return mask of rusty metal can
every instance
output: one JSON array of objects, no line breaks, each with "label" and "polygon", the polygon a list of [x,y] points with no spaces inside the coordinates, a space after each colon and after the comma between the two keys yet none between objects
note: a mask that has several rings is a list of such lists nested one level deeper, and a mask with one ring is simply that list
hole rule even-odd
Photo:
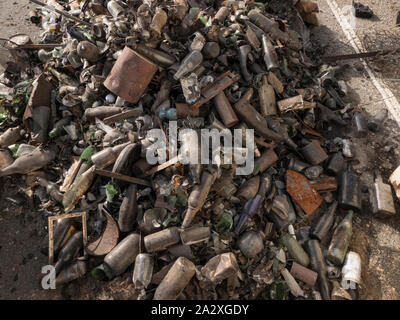
[{"label": "rusty metal can", "polygon": [[322,148],[319,142],[315,140],[314,140],[306,146],[301,149],[301,152],[307,162],[313,165],[317,165],[321,163],[326,160],[328,156],[324,150]]},{"label": "rusty metal can", "polygon": [[157,288],[154,295],[154,300],[174,300],[178,298],[178,297],[190,281],[195,274],[195,265],[188,259],[183,257],[179,257],[168,272]]},{"label": "rusty metal can", "polygon": [[148,235],[144,238],[144,245],[147,251],[148,252],[152,252],[159,251],[163,250],[172,245],[177,244],[181,240],[180,236],[180,232],[179,228],[175,227],[171,227],[161,231]]},{"label": "rusty metal can", "polygon": [[226,127],[229,128],[233,126],[238,123],[239,120],[236,115],[231,105],[224,92],[223,91],[217,95],[214,99],[214,101],[217,111]]},{"label": "rusty metal can", "polygon": [[138,102],[142,95],[152,79],[158,68],[155,64],[150,61],[129,48],[125,47],[113,67],[110,73],[104,83],[104,86],[109,90],[120,97],[129,102],[134,103]]}]

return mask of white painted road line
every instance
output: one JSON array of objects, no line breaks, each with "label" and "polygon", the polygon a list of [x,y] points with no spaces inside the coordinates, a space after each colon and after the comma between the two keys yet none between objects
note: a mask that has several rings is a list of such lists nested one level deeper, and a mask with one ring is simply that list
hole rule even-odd
[{"label": "white painted road line", "polygon": [[[400,105],[397,99],[392,92],[381,79],[377,78],[374,73],[368,65],[364,59],[360,59],[372,82],[381,95],[389,111],[400,127]],[[325,0],[329,6],[336,19],[340,25],[345,35],[349,42],[357,53],[365,52],[365,50],[353,27],[351,26],[346,17],[342,14],[340,9],[335,1],[331,0]]]}]

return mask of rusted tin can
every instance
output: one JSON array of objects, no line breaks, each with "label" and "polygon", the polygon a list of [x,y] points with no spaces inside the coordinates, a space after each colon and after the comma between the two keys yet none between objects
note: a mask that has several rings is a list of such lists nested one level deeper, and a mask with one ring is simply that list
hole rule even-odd
[{"label": "rusted tin can", "polygon": [[324,150],[322,148],[319,142],[315,140],[314,140],[306,146],[301,149],[301,152],[307,162],[315,166],[321,163],[326,160],[328,156]]},{"label": "rusted tin can", "polygon": [[157,66],[150,61],[129,48],[125,47],[121,53],[104,83],[105,87],[115,94],[129,102],[134,103],[138,102],[147,87],[152,79],[158,68]]},{"label": "rusted tin can", "polygon": [[319,275],[315,272],[295,262],[293,262],[290,272],[293,277],[303,282],[308,286],[311,288],[313,288],[317,280],[318,276]]},{"label": "rusted tin can", "polygon": [[178,297],[190,281],[195,274],[195,265],[188,259],[183,257],[179,257],[172,266],[166,275],[157,288],[154,295],[154,300],[174,300],[178,298]]},{"label": "rusted tin can", "polygon": [[181,241],[179,228],[175,227],[171,227],[161,231],[148,235],[144,238],[144,245],[147,252],[154,252],[163,250],[172,245],[176,244]]},{"label": "rusted tin can", "polygon": [[217,111],[226,127],[229,128],[233,126],[238,123],[238,119],[231,105],[224,92],[223,91],[217,95],[214,99],[214,101]]}]

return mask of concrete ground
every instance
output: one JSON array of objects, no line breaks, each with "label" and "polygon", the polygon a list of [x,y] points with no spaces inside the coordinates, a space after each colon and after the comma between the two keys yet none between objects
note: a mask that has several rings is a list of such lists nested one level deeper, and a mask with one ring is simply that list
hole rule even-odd
[{"label": "concrete ground", "polygon": [[[368,137],[363,139],[352,139],[359,164],[354,167],[361,174],[363,185],[369,188],[373,182],[373,169],[379,169],[385,182],[400,163],[399,137],[400,133],[397,119],[400,115],[396,110],[392,97],[400,98],[398,66],[395,60],[387,57],[367,62],[367,70],[360,60],[350,60],[338,64],[347,65],[341,78],[349,85],[351,106],[371,114],[383,108],[389,108],[392,113],[383,130],[375,135],[370,133]],[[46,219],[36,212],[29,211],[29,204],[23,203],[18,205],[11,202],[2,194],[0,205],[0,280],[0,299],[57,299],[61,297],[60,291],[53,292],[39,289],[38,277],[42,266],[47,263],[47,257],[38,251],[43,245],[46,233]],[[372,217],[368,200],[368,193],[363,193],[363,211],[354,220],[354,233],[350,249],[361,254],[363,265],[363,282],[361,286],[361,298],[366,299],[400,299],[400,217],[381,220]],[[319,18],[321,26],[313,29],[313,35],[319,40],[326,50],[326,55],[334,55],[354,53],[353,43],[362,42],[365,49],[383,49],[395,47],[400,37],[400,30],[395,25],[396,16],[400,8],[400,3],[394,0],[363,0],[362,2],[370,6],[378,17],[370,21],[357,19],[354,28],[355,35],[349,31],[345,34],[337,18],[338,12],[346,14],[346,7],[351,5],[351,0],[318,0],[320,11]],[[39,29],[26,20],[29,9],[35,7],[27,0],[0,0],[0,36],[6,38],[17,33],[26,33],[32,36],[33,41],[38,38]],[[18,181],[4,180],[9,195],[18,193]],[[0,64],[6,60],[7,51],[0,49]],[[400,203],[396,200],[397,212],[400,212]]]},{"label": "concrete ground", "polygon": [[[361,254],[363,261],[363,279],[367,288],[364,294],[364,298],[383,299],[400,299],[400,219],[397,217],[386,220],[377,219],[372,217],[368,205],[368,194],[363,202],[363,211],[355,220],[355,230],[352,244],[353,250]],[[319,18],[321,26],[312,30],[314,34],[326,49],[326,55],[338,55],[355,53],[351,43],[360,39],[366,50],[392,49],[400,44],[400,30],[395,24],[397,13],[400,9],[400,2],[392,0],[379,1],[367,0],[360,1],[372,9],[377,17],[371,20],[355,19],[353,25],[355,34],[348,32],[351,36],[347,38],[336,15],[340,12],[342,17],[346,17],[347,7],[352,4],[352,0],[318,0],[320,11]],[[369,133],[367,139],[352,139],[356,152],[355,158],[361,163],[355,167],[360,174],[364,185],[369,186],[373,183],[373,170],[378,169],[386,183],[391,173],[400,165],[399,136],[400,132],[397,120],[400,116],[400,112],[388,103],[391,109],[390,120],[386,122],[384,130],[376,134]],[[393,95],[382,96],[380,91],[376,87],[373,80],[359,59],[338,62],[339,65],[346,65],[342,78],[349,85],[351,93],[351,106],[373,115],[378,110],[389,107],[384,103]],[[398,86],[400,79],[398,72],[400,65],[395,61],[387,61],[383,58],[368,61],[367,65],[377,80],[383,82],[396,98],[400,100],[400,91]],[[397,200],[397,212],[400,212]],[[346,31],[346,24],[342,22]]]}]

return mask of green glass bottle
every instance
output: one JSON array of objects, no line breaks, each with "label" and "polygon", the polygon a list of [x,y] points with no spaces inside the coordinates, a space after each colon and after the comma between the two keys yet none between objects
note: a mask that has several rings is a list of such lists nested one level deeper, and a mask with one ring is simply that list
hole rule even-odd
[{"label": "green glass bottle", "polygon": [[331,242],[328,249],[327,255],[327,259],[331,262],[336,265],[342,265],[344,261],[349,244],[351,239],[352,233],[352,220],[354,212],[351,209],[346,216],[337,227],[334,232]]}]

